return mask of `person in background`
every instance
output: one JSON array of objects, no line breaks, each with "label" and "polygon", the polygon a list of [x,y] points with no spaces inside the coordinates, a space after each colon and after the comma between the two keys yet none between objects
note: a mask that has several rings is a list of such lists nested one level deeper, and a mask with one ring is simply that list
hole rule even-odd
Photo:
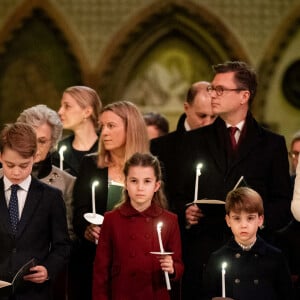
[{"label": "person in background", "polygon": [[96,242],[99,238],[101,226],[91,224],[84,218],[84,214],[88,212],[92,212],[92,185],[94,181],[98,181],[99,185],[95,188],[95,205],[96,213],[103,215],[106,211],[110,210],[120,201],[122,191],[124,184],[124,175],[123,171],[124,165],[127,159],[136,152],[144,153],[149,151],[149,142],[145,123],[142,114],[133,103],[126,101],[120,101],[106,105],[101,112],[99,120],[100,128],[99,148],[98,153],[86,155],[82,161],[77,179],[75,183],[73,194],[74,200],[74,214],[73,223],[75,232],[81,240],[77,263],[79,268],[73,272],[79,280],[76,291],[76,299],[82,299],[89,300],[92,296],[92,271],[96,248]]},{"label": "person in background", "polygon": [[53,165],[52,166],[51,154],[56,148],[58,140],[61,138],[63,126],[57,113],[45,105],[41,104],[24,110],[17,119],[17,122],[20,122],[28,124],[32,126],[37,136],[37,150],[32,171],[32,175],[40,180],[61,190],[63,194],[63,198],[65,202],[69,235],[72,240],[75,238],[72,222],[73,215],[72,200],[73,187],[75,182],[75,177]]},{"label": "person in background", "polygon": [[[210,125],[187,132],[184,136],[182,143],[181,159],[177,160],[179,165],[177,174],[180,174],[180,179],[174,187],[174,201],[180,204],[178,215],[181,220],[183,239],[183,258],[185,266],[185,272],[183,278],[183,299],[201,299],[201,294],[204,286],[202,280],[203,270],[210,254],[210,253],[222,246],[230,233],[224,221],[225,212],[221,209],[212,209],[210,213],[206,214],[201,210],[201,205],[186,205],[197,199],[225,200],[227,193],[234,188],[239,181],[241,185],[248,185],[259,193],[263,200],[265,213],[263,228],[261,234],[268,242],[273,243],[275,232],[288,224],[291,219],[290,205],[292,193],[289,171],[288,153],[284,137],[260,126],[251,113],[250,108],[255,96],[257,87],[257,77],[255,72],[246,62],[234,61],[230,61],[213,66],[214,74],[213,80],[207,89],[211,96],[212,112],[219,117]],[[196,167],[200,163],[202,163],[201,175],[197,176]],[[195,193],[196,181],[199,188]]]},{"label": "person in background", "polygon": [[83,86],[73,86],[66,89],[63,94],[61,101],[61,106],[58,112],[59,115],[63,124],[64,129],[72,131],[71,135],[58,142],[58,152],[55,152],[54,157],[54,164],[59,167],[60,162],[59,151],[62,146],[66,146],[66,150],[63,153],[64,158],[63,163],[63,169],[70,173],[72,175],[76,177],[78,173],[79,167],[83,156],[89,153],[97,152],[98,140],[98,124],[99,116],[102,106],[100,98],[96,91],[89,87]]},{"label": "person in background", "polygon": [[[122,201],[113,211],[105,213],[104,221],[101,232],[94,264],[93,289],[93,300],[110,299],[170,299],[164,276],[164,271],[168,274],[170,281],[179,280],[183,272],[183,264],[181,258],[181,244],[179,227],[176,215],[166,210],[167,202],[162,191],[162,179],[159,160],[150,154],[135,153],[125,164],[124,168],[125,184]],[[150,252],[160,252],[160,246],[157,231],[158,222],[162,222],[161,234],[164,251],[173,253],[160,256],[156,254],[151,255]]]},{"label": "person in background", "polygon": [[186,99],[183,105],[184,111],[178,122],[176,130],[162,137],[151,140],[150,147],[151,153],[159,158],[162,165],[165,187],[165,191],[169,204],[170,210],[177,212],[177,206],[174,202],[173,192],[173,188],[178,178],[177,161],[182,158],[178,156],[178,149],[182,144],[182,137],[185,132],[211,124],[216,119],[216,115],[213,113],[211,105],[211,95],[206,91],[210,83],[205,81],[200,81],[192,84],[187,93]]},{"label": "person in background", "polygon": [[3,169],[3,176],[0,180],[0,212],[1,216],[0,237],[0,268],[1,280],[12,282],[14,276],[21,267],[33,257],[37,265],[29,269],[31,273],[23,277],[22,288],[13,291],[14,293],[11,297],[3,299],[37,300],[45,300],[52,299],[52,284],[56,276],[64,267],[68,261],[70,246],[67,227],[66,210],[61,191],[32,177],[31,174],[37,149],[37,137],[32,127],[28,124],[16,122],[5,126],[0,135],[0,159]]},{"label": "person in background", "polygon": [[[23,111],[18,118],[16,122],[22,122],[32,126],[37,136],[37,151],[32,171],[32,175],[45,183],[55,187],[62,191],[63,197],[66,207],[66,212],[69,236],[73,242],[76,238],[73,228],[72,220],[73,216],[73,199],[72,194],[75,181],[75,177],[53,165],[52,164],[51,154],[55,151],[58,140],[61,138],[63,126],[57,113],[45,105],[41,104],[29,108]],[[64,271],[60,273],[54,283],[54,291],[53,296],[55,300],[62,300],[66,299],[67,289],[67,277],[68,279],[67,271]]]},{"label": "person in background", "polygon": [[143,115],[144,119],[146,123],[149,139],[151,140],[151,139],[166,135],[169,131],[169,123],[166,117],[159,113],[153,112],[148,112]]},{"label": "person in background", "polygon": [[[205,81],[200,81],[192,84],[187,93],[186,99],[183,105],[184,112],[179,119],[176,130],[162,137],[151,140],[150,147],[151,153],[159,158],[162,168],[165,186],[164,187],[170,210],[176,213],[178,213],[180,205],[175,199],[174,188],[181,177],[178,171],[178,163],[182,158],[179,152],[180,147],[185,147],[182,143],[184,134],[189,131],[201,127],[206,126],[214,122],[217,116],[213,113],[211,103],[211,97],[207,90],[210,83]],[[180,299],[181,289],[180,285],[175,285],[171,292],[173,300]]]},{"label": "person in background", "polygon": [[286,261],[281,251],[264,241],[257,233],[264,221],[264,211],[262,199],[258,193],[252,189],[247,187],[240,187],[228,193],[225,203],[226,219],[227,226],[231,229],[233,236],[223,247],[211,254],[205,272],[205,285],[207,292],[207,300],[217,297],[222,296],[222,264],[226,262],[226,268],[224,267],[226,273],[224,287],[226,296],[236,300],[262,300],[266,299],[271,300],[290,300],[294,299],[292,295],[292,284],[289,269]]},{"label": "person in background", "polygon": [[292,181],[292,185],[294,186],[295,179],[296,175],[296,169],[298,164],[298,160],[300,151],[300,131],[298,132],[297,132],[293,135],[292,140],[290,146],[289,156],[290,158],[290,173]]},{"label": "person in background", "polygon": [[300,242],[299,238],[300,230],[300,164],[298,160],[298,156],[299,152],[297,146],[300,140],[297,139],[298,134],[296,134],[293,139],[291,145],[290,155],[292,160],[291,165],[292,169],[294,168],[296,163],[297,163],[294,176],[292,174],[292,180],[294,180],[294,186],[293,195],[291,203],[291,210],[293,218],[289,225],[279,232],[277,238],[277,244],[284,252],[288,260],[292,275],[293,288],[295,299],[300,299],[300,260],[299,256],[300,248]]}]

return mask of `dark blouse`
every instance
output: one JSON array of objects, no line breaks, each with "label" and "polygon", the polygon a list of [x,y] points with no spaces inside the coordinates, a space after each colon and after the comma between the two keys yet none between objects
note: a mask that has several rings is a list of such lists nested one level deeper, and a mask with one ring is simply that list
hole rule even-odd
[{"label": "dark blouse", "polygon": [[84,156],[88,154],[97,152],[98,148],[98,139],[96,140],[94,144],[89,150],[85,151],[80,151],[73,148],[72,144],[74,139],[74,135],[70,135],[64,139],[59,142],[58,145],[57,151],[53,153],[53,164],[58,167],[59,167],[60,161],[59,152],[58,152],[61,147],[61,146],[66,145],[67,149],[64,153],[63,169],[72,175],[76,177],[78,176],[78,172],[80,167],[80,164]]}]

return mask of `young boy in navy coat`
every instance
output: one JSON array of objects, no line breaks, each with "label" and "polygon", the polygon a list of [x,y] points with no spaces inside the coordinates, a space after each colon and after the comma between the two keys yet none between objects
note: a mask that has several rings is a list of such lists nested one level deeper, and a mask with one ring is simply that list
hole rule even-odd
[{"label": "young boy in navy coat", "polygon": [[[0,299],[35,300],[51,299],[51,284],[54,277],[67,261],[70,249],[67,227],[65,207],[61,192],[35,179],[30,175],[37,147],[36,136],[33,130],[29,125],[22,123],[16,123],[5,126],[1,133],[0,140],[0,160],[2,164],[4,176],[0,180],[0,279],[11,282],[19,268],[32,258],[36,260],[36,265],[30,269],[31,273],[23,277],[22,285],[14,291],[13,295],[6,297],[0,297]],[[15,185],[17,193],[13,196]]]},{"label": "young boy in navy coat", "polygon": [[[264,215],[263,203],[259,194],[255,191],[247,187],[240,187],[228,193],[225,206],[226,214],[226,221],[233,234],[233,238],[224,246],[212,254],[206,267],[205,280],[205,285],[207,288],[207,299],[221,296],[225,287],[225,295],[236,300],[261,300],[265,299],[272,300],[293,300],[291,279],[287,264],[280,250],[270,245],[257,235],[258,228],[263,225]],[[222,287],[222,264],[227,263],[225,278],[225,283]]]}]

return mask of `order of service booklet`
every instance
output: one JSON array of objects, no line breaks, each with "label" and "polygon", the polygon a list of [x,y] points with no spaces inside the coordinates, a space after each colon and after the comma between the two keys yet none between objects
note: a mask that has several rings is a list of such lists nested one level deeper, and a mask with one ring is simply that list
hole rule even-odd
[{"label": "order of service booklet", "polygon": [[186,206],[189,206],[195,204],[199,207],[204,215],[205,216],[221,216],[225,215],[225,201],[212,199],[199,199],[201,200],[196,200],[190,203],[186,204]]},{"label": "order of service booklet", "polygon": [[30,268],[34,267],[36,264],[36,260],[33,258],[32,258],[21,267],[16,274],[13,279],[12,282],[9,282],[0,280],[0,289],[6,290],[4,291],[0,290],[0,295],[4,294],[10,294],[14,292],[16,288],[21,285],[23,281],[23,277],[28,274],[30,274]]}]

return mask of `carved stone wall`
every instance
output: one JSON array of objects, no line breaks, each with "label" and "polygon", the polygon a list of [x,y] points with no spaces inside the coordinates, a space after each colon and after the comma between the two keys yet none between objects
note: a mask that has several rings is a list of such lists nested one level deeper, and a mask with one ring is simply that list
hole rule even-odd
[{"label": "carved stone wall", "polygon": [[[268,123],[279,132],[286,135],[300,127],[299,109],[289,103],[282,92],[281,82],[286,69],[299,58],[300,7],[297,0],[151,0],[111,0],[107,1],[91,0],[2,0],[0,4],[0,46],[1,64],[6,67],[1,70],[0,75],[1,88],[5,90],[0,96],[2,109],[13,111],[9,118],[6,112],[0,116],[0,122],[12,121],[19,111],[29,105],[45,102],[54,108],[58,106],[62,90],[69,85],[79,83],[89,85],[99,90],[104,103],[135,95],[135,91],[129,92],[136,80],[154,71],[161,70],[154,62],[166,61],[164,54],[174,48],[178,59],[184,53],[190,60],[200,62],[189,67],[189,71],[181,73],[195,74],[189,78],[181,78],[186,84],[178,95],[182,96],[189,83],[200,77],[210,77],[209,65],[227,59],[242,59],[248,61],[259,71],[260,88],[253,111],[260,120]],[[62,61],[54,69],[55,59],[46,62],[47,76],[34,75],[39,92],[36,96],[24,94],[31,99],[23,100],[21,91],[18,107],[14,109],[9,90],[18,89],[19,85],[17,76],[21,72],[11,71],[18,67],[8,63],[13,60],[8,51],[25,30],[26,21],[35,16],[35,9],[40,10],[48,21],[48,28],[57,42]],[[30,68],[28,60],[24,71],[32,75],[37,68],[37,61],[33,61],[34,67]],[[41,49],[47,49],[47,39],[41,39]],[[59,76],[66,76],[65,80],[58,84]],[[168,68],[163,71],[157,71],[161,74],[171,72]],[[66,66],[69,71],[64,73],[61,66]],[[16,49],[17,61],[22,58]],[[45,90],[50,100],[44,100]],[[152,110],[157,107],[147,104]],[[50,78],[48,71],[53,68]],[[187,61],[184,57],[181,63]],[[181,41],[176,44],[176,39]],[[26,48],[26,43],[21,45]]]}]

